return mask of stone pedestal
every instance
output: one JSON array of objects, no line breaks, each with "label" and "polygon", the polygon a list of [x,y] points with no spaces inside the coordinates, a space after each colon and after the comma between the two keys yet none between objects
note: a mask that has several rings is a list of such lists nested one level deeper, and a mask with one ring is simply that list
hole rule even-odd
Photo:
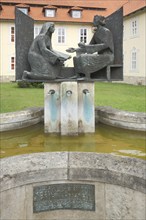
[{"label": "stone pedestal", "polygon": [[61,133],[61,135],[76,135],[79,133],[93,133],[95,130],[95,125],[94,102],[94,83],[90,82],[84,82],[68,81],[66,82],[55,82],[45,83],[44,89],[45,99],[44,117],[45,129],[45,133]]}]

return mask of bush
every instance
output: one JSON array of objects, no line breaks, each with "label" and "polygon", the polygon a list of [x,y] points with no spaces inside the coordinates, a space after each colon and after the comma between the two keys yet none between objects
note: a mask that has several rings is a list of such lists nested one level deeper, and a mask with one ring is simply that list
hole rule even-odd
[{"label": "bush", "polygon": [[44,84],[40,82],[34,82],[22,81],[18,81],[17,84],[19,88],[44,88]]}]

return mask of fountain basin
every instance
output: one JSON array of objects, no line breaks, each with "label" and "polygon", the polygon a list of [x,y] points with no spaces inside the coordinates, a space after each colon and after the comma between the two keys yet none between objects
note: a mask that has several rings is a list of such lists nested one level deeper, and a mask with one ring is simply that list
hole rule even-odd
[{"label": "fountain basin", "polygon": [[[125,111],[111,108],[111,107],[102,106],[98,106],[96,107],[95,108],[95,121],[96,125],[99,122],[116,127],[133,130],[142,131],[146,131],[146,113],[132,112]],[[23,128],[26,127],[36,124],[43,120],[44,114],[44,109],[41,107],[33,107],[35,108],[31,108],[21,111],[5,113],[0,114],[0,131],[6,131]]]},{"label": "fountain basin", "polygon": [[[51,153],[39,153],[17,156],[1,159],[1,202],[2,200],[1,209],[1,217],[3,220],[10,219],[32,219],[49,219],[53,220],[66,219],[80,219],[84,220],[105,219],[111,219],[115,220],[119,219],[124,220],[130,219],[137,220],[141,220],[145,218],[146,212],[145,194],[146,192],[145,186],[146,182],[146,162],[140,159],[109,155],[109,154],[66,152],[53,152]],[[56,184],[74,184],[75,187],[79,184],[87,184],[95,187],[95,210],[87,211],[86,209],[82,210],[75,210],[62,208],[60,210],[54,207],[53,211],[44,211],[34,212],[33,205],[34,193],[33,188],[39,186],[52,186]],[[43,202],[44,197],[42,197]]]}]

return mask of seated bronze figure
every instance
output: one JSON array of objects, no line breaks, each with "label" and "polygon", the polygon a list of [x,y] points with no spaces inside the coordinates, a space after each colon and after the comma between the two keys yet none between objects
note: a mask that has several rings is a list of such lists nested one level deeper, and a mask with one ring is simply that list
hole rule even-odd
[{"label": "seated bronze figure", "polygon": [[76,52],[76,56],[73,58],[74,62],[75,73],[79,76],[85,76],[85,78],[90,78],[91,74],[92,73],[96,72],[113,63],[114,59],[114,47],[113,38],[111,33],[110,30],[105,27],[105,17],[96,15],[94,18],[93,23],[93,27],[95,32],[93,36],[93,37],[88,45],[86,45],[82,42],[78,44],[79,48],[70,48],[66,50],[68,52],[73,53],[71,52]]}]

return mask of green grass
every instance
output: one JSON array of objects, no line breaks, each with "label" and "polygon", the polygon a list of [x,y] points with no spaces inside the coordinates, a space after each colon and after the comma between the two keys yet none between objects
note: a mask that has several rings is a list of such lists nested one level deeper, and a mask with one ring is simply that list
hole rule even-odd
[{"label": "green grass", "polygon": [[[109,83],[97,82],[99,83],[95,83],[95,106],[111,106],[111,107],[123,110],[138,112],[146,112],[146,87],[144,86],[137,86],[125,84],[115,83]],[[16,83],[1,83],[0,86],[0,96],[1,100],[0,113],[16,111],[25,109],[29,107],[45,106],[44,105],[44,90],[40,88],[18,88]]]},{"label": "green grass", "polygon": [[146,112],[146,86],[141,86],[131,85],[119,83],[95,83],[95,106],[110,106],[117,109],[130,111],[135,112]]},{"label": "green grass", "polygon": [[0,113],[11,112],[25,109],[31,107],[43,106],[44,104],[44,97],[43,92],[44,90],[40,88],[18,88],[18,87],[16,83],[1,83],[0,86],[0,98],[1,100]]}]

